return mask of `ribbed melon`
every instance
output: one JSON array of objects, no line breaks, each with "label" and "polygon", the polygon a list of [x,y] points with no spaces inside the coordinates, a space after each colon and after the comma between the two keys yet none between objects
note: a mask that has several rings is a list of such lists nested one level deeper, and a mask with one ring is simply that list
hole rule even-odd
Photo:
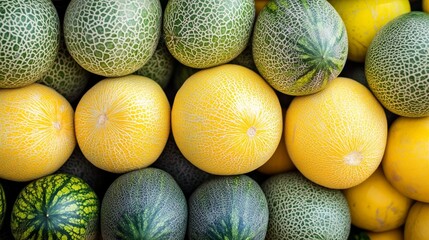
[{"label": "ribbed melon", "polygon": [[296,171],[292,171],[275,175],[266,180],[261,186],[267,199],[270,219],[268,224],[267,239],[270,240],[284,239],[297,240],[319,239],[342,240],[346,240],[349,236],[351,224],[351,217],[347,201],[343,194],[340,190],[331,189],[323,187],[312,182]]},{"label": "ribbed melon", "polygon": [[117,239],[184,239],[186,230],[187,218],[187,203],[183,193],[171,175],[164,171],[156,168],[146,168],[126,173],[118,177],[110,186],[107,190],[102,201],[101,212],[101,226],[102,236],[104,240]]},{"label": "ribbed melon", "polygon": [[162,13],[160,1],[156,0],[130,0],[126,1],[110,0],[103,1],[95,0],[72,0],[68,6],[65,14],[63,27],[66,44],[71,55],[82,67],[91,72],[105,77],[122,76],[130,74],[142,67],[150,58],[154,52],[158,43],[161,31]]},{"label": "ribbed melon", "polygon": [[12,233],[15,239],[41,239],[96,239],[99,227],[99,214],[100,206],[98,197],[88,184],[80,178],[67,174],[53,174],[33,181],[22,189],[13,205],[11,219],[11,227]]},{"label": "ribbed melon", "polygon": [[2,228],[4,219],[5,217],[6,210],[7,204],[6,199],[5,192],[2,185],[0,183],[0,229]]},{"label": "ribbed melon", "polygon": [[197,1],[181,0],[170,0],[167,4],[164,14],[163,28],[167,47],[171,53],[179,62],[190,67],[197,68],[206,68],[215,66],[229,62],[241,53],[245,48],[250,40],[255,14],[255,7],[254,0],[201,0]]},{"label": "ribbed melon", "polygon": [[429,61],[429,56],[428,52],[429,44],[429,14],[418,11],[414,11],[397,17],[385,25],[379,31],[373,39],[369,47],[365,61],[365,72],[370,89],[385,108],[398,115],[409,117],[416,117],[429,116],[429,92],[427,88],[429,84],[429,73],[428,69]]},{"label": "ribbed melon", "polygon": [[189,200],[189,216],[188,231],[189,239],[202,240],[209,239],[213,240],[236,239],[253,239],[264,240],[267,231],[268,217],[268,208],[267,201],[263,192],[258,183],[246,175],[239,175],[235,176],[221,176],[208,180],[201,185],[194,191]]},{"label": "ribbed melon", "polygon": [[53,3],[49,0],[1,0],[0,6],[0,88],[12,88],[25,86],[37,81],[53,65],[58,52],[60,36],[60,23],[59,18]]},{"label": "ribbed melon", "polygon": [[314,93],[325,88],[328,82],[339,75],[347,59],[348,45],[347,33],[342,19],[333,7],[326,0],[310,0],[306,1],[292,0],[270,0],[258,15],[254,28],[252,42],[253,57],[258,71],[271,86],[280,92],[291,95],[304,95]]}]

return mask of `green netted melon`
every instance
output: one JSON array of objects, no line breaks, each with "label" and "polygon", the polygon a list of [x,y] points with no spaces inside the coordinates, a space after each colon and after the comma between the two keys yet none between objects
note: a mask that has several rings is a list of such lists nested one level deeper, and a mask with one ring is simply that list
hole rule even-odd
[{"label": "green netted melon", "polygon": [[64,20],[64,36],[67,47],[72,57],[84,68],[88,71],[106,77],[115,77],[127,75],[136,71],[144,65],[150,58],[156,49],[161,34],[162,11],[160,1],[156,0],[130,0],[126,1],[110,0],[72,0],[66,9]]},{"label": "green netted melon", "polygon": [[50,0],[2,0],[0,3],[0,88],[12,88],[25,86],[37,81],[53,65],[58,52],[60,36],[60,22],[56,9]]},{"label": "green netted melon", "polygon": [[163,31],[164,29],[166,44],[170,52],[177,60],[183,64],[193,68],[207,68],[229,62],[237,56],[244,50],[248,43],[250,38],[255,16],[255,5],[254,0],[201,0],[197,1],[181,0],[169,0],[164,13]]},{"label": "green netted melon", "polygon": [[220,176],[207,180],[196,189],[189,198],[189,216],[188,231],[189,239],[198,240],[221,240],[230,239],[243,240],[248,239],[263,240],[266,235],[269,215],[267,201],[263,192],[258,183],[247,175],[239,175],[235,176]]},{"label": "green netted melon", "polygon": [[101,230],[103,240],[120,239],[184,239],[186,230],[187,218],[187,203],[184,195],[180,188],[171,175],[160,169],[149,167],[143,169],[135,170],[124,174],[120,176],[110,185],[105,194],[102,201],[101,212]]},{"label": "green netted melon", "polygon": [[265,181],[261,185],[267,199],[270,217],[268,225],[267,238],[275,240],[279,239],[302,240],[314,239],[333,240],[346,240],[350,234],[351,224],[351,218],[347,201],[340,190],[325,188],[310,181],[297,171],[292,171],[272,176]]},{"label": "green netted melon", "polygon": [[334,8],[326,0],[270,0],[260,12],[255,23],[252,42],[253,57],[258,71],[271,86],[278,91],[290,95],[305,95],[317,92],[325,88],[328,83],[339,75],[347,59],[348,49],[348,41],[345,26],[341,18]]},{"label": "green netted melon", "polygon": [[80,66],[70,55],[62,38],[60,45],[59,51],[53,66],[44,74],[42,78],[35,82],[43,84],[50,87],[54,89],[62,95],[71,103],[76,102],[83,94],[86,89],[91,74]]},{"label": "green netted melon", "polygon": [[134,74],[144,76],[149,78],[155,81],[164,89],[165,89],[173,75],[174,69],[176,62],[175,58],[171,55],[166,46],[163,38],[160,38],[159,42],[155,51],[152,56],[144,66],[137,70]]},{"label": "green netted melon", "polygon": [[161,169],[169,173],[176,181],[181,188],[187,198],[192,192],[201,184],[212,176],[212,175],[196,167],[185,158],[178,148],[173,137],[171,133],[163,151],[159,157],[151,166]]},{"label": "green netted melon", "polygon": [[365,61],[365,73],[370,89],[385,108],[398,115],[408,117],[418,117],[429,116],[429,49],[429,14],[427,13],[414,11],[397,17],[385,25],[379,31],[374,37],[368,49]]},{"label": "green netted melon", "polygon": [[96,194],[86,182],[80,178],[67,174],[53,174],[38,179],[31,182],[22,189],[17,197],[15,202],[12,207],[11,220],[11,230],[13,235],[16,240],[22,239],[23,240],[33,239],[37,240],[54,239],[94,239],[98,236],[99,224],[99,215],[100,207],[99,200]]},{"label": "green netted melon", "polygon": [[4,219],[5,217],[7,204],[5,192],[2,185],[0,183],[0,229],[2,228]]}]

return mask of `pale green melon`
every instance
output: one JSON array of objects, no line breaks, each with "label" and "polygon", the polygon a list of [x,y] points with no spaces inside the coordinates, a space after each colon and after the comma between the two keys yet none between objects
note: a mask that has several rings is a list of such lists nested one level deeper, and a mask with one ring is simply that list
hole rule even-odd
[{"label": "pale green melon", "polygon": [[60,23],[59,18],[53,3],[49,0],[0,0],[0,88],[12,88],[25,86],[37,81],[53,65],[58,52],[60,37]]},{"label": "pale green melon", "polygon": [[113,0],[72,0],[67,8],[64,19],[64,36],[67,47],[72,57],[84,68],[88,71],[106,77],[115,77],[127,75],[136,71],[144,65],[150,58],[156,49],[160,36],[161,31],[162,13],[161,5],[159,0],[129,0],[125,1]]},{"label": "pale green melon", "polygon": [[365,61],[365,72],[368,84],[371,90],[385,108],[398,115],[408,117],[418,117],[429,116],[429,14],[415,11],[399,16],[392,20],[380,29],[373,39],[368,49]]},{"label": "pale green melon", "polygon": [[254,0],[201,0],[197,1],[181,0],[170,0],[167,4],[164,14],[163,28],[165,35],[166,44],[170,52],[177,60],[183,64],[193,68],[207,68],[229,62],[237,56],[244,50],[248,43],[250,38],[255,16],[255,7]]},{"label": "pale green melon", "polygon": [[306,178],[299,171],[293,171],[269,177],[261,186],[267,199],[270,219],[268,224],[267,237],[266,239],[271,240],[285,239],[296,240],[320,239],[327,240],[347,240],[350,233],[351,225],[351,217],[347,201],[341,190],[329,189],[316,184]]},{"label": "pale green melon", "polygon": [[347,60],[348,42],[345,26],[341,18],[334,8],[325,0],[309,0],[305,1],[293,0],[270,0],[258,15],[253,32],[252,47],[254,61],[259,72],[272,87],[285,94],[297,96],[315,93],[325,88],[330,81],[339,75]]}]

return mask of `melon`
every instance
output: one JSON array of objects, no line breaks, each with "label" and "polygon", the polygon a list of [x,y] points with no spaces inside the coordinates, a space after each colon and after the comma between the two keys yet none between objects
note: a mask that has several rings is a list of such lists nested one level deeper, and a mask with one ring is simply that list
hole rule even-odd
[{"label": "melon", "polygon": [[101,208],[101,228],[102,236],[103,240],[118,239],[184,239],[185,235],[188,216],[187,204],[186,199],[179,186],[170,174],[160,169],[150,167],[132,171],[119,176],[108,188],[103,198]]},{"label": "melon", "polygon": [[267,199],[270,219],[269,219],[266,239],[289,239],[293,240],[320,239],[344,240],[348,239],[351,227],[351,217],[347,201],[343,194],[340,190],[326,188],[315,183],[307,179],[299,171],[291,171],[272,176],[262,183],[261,186]]},{"label": "melon", "polygon": [[206,181],[194,191],[189,200],[189,216],[188,231],[189,239],[203,240],[208,239],[264,239],[267,231],[268,219],[269,215],[267,201],[263,192],[258,183],[246,175],[239,175],[235,176],[220,176]]},{"label": "melon", "polygon": [[290,95],[305,95],[317,92],[325,88],[330,81],[338,76],[346,62],[348,49],[348,40],[345,26],[341,18],[334,8],[326,0],[310,0],[306,1],[290,0],[270,0],[257,16],[254,28],[252,42],[252,48],[254,61],[259,72],[272,87],[280,92]]},{"label": "melon", "polygon": [[255,7],[254,0],[202,0],[198,1],[178,0],[170,0],[167,4],[164,14],[163,28],[167,47],[171,53],[179,62],[190,67],[197,68],[206,68],[215,66],[229,62],[240,54],[246,47],[250,39],[255,15]]},{"label": "melon", "polygon": [[5,218],[6,210],[7,205],[5,192],[3,187],[1,183],[0,185],[0,229],[2,228],[4,219]]},{"label": "melon", "polygon": [[43,76],[53,65],[58,52],[60,37],[60,21],[54,5],[50,0],[4,0],[0,2],[0,68],[0,88],[13,88],[25,86],[35,82]]},{"label": "melon", "polygon": [[93,0],[72,0],[66,9],[63,26],[66,45],[72,57],[84,68],[88,71],[106,77],[114,77],[127,75],[133,73],[144,65],[152,56],[157,46],[161,34],[162,12],[160,1],[156,0],[132,0],[128,1],[110,0],[105,1]]},{"label": "melon", "polygon": [[373,39],[368,49],[365,61],[365,72],[368,84],[373,93],[385,108],[398,115],[408,117],[418,117],[429,116],[429,91],[426,89],[429,84],[429,74],[427,66],[429,65],[429,56],[428,52],[429,44],[429,14],[418,11],[414,11],[395,18],[381,28]]},{"label": "melon", "polygon": [[99,228],[99,217],[100,205],[98,197],[88,184],[80,178],[67,174],[53,174],[38,179],[31,182],[22,189],[12,207],[11,220],[11,229],[15,240],[24,239],[96,239]]}]

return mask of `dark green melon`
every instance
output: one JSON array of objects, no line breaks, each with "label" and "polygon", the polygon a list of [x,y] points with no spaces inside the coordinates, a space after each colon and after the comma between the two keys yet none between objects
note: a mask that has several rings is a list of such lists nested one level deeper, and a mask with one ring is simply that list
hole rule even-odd
[{"label": "dark green melon", "polygon": [[80,178],[67,174],[52,174],[33,181],[23,188],[17,197],[15,202],[12,207],[11,220],[11,228],[14,238],[26,240],[33,239],[38,239],[42,240],[49,239],[96,239],[98,233],[100,204],[97,196],[88,184]]},{"label": "dark green melon", "polygon": [[374,37],[368,49],[365,61],[365,73],[370,89],[385,108],[398,115],[408,117],[418,117],[429,116],[429,38],[429,13],[414,11],[402,15],[395,18],[382,27]]},{"label": "dark green melon", "polygon": [[0,88],[12,88],[25,86],[35,82],[53,65],[58,52],[60,35],[60,21],[56,9],[50,0],[2,0],[0,3]]},{"label": "dark green melon", "polygon": [[197,1],[181,0],[169,0],[165,9],[163,20],[163,30],[165,34],[165,39],[167,47],[172,55],[180,62],[185,65],[194,68],[206,68],[215,66],[229,62],[240,54],[245,48],[250,40],[255,14],[255,5],[254,0],[201,0]]},{"label": "dark green melon", "polygon": [[317,92],[325,88],[330,81],[338,76],[347,60],[348,48],[348,41],[345,26],[337,11],[325,0],[270,0],[257,16],[253,32],[252,45],[253,56],[258,71],[273,88],[285,94],[298,96]]},{"label": "dark green melon", "polygon": [[279,239],[302,240],[314,239],[333,240],[346,240],[350,234],[351,222],[351,217],[347,201],[340,190],[326,188],[316,184],[307,179],[299,171],[292,171],[272,176],[263,183],[261,185],[267,199],[270,217],[268,225],[267,239]]},{"label": "dark green melon", "polygon": [[6,210],[7,204],[5,192],[1,184],[0,185],[0,229],[2,228],[4,219],[5,219]]},{"label": "dark green melon", "polygon": [[263,192],[258,183],[246,175],[238,175],[236,176],[219,176],[206,181],[202,184],[194,191],[189,200],[189,216],[188,231],[189,239],[202,240],[208,239],[213,240],[222,240],[226,239],[243,240],[248,239],[263,240],[266,234],[269,215],[267,201]]},{"label": "dark green melon", "polygon": [[169,173],[176,181],[181,188],[187,198],[192,192],[201,184],[212,176],[212,175],[196,167],[185,158],[178,148],[171,133],[163,151],[159,157],[152,165],[152,166],[163,170]]},{"label": "dark green melon", "polygon": [[144,240],[159,239],[184,239],[187,221],[187,206],[186,199],[182,191],[171,175],[160,169],[150,167],[132,171],[119,176],[109,187],[106,192],[102,201],[101,212],[101,229],[103,240],[120,239],[140,239]]},{"label": "dark green melon", "polygon": [[140,68],[150,59],[156,48],[161,34],[162,12],[161,5],[159,0],[129,0],[125,1],[109,0],[72,0],[66,9],[63,26],[65,42],[72,57],[84,68],[90,72],[107,77],[115,77],[127,75],[136,71]]}]

